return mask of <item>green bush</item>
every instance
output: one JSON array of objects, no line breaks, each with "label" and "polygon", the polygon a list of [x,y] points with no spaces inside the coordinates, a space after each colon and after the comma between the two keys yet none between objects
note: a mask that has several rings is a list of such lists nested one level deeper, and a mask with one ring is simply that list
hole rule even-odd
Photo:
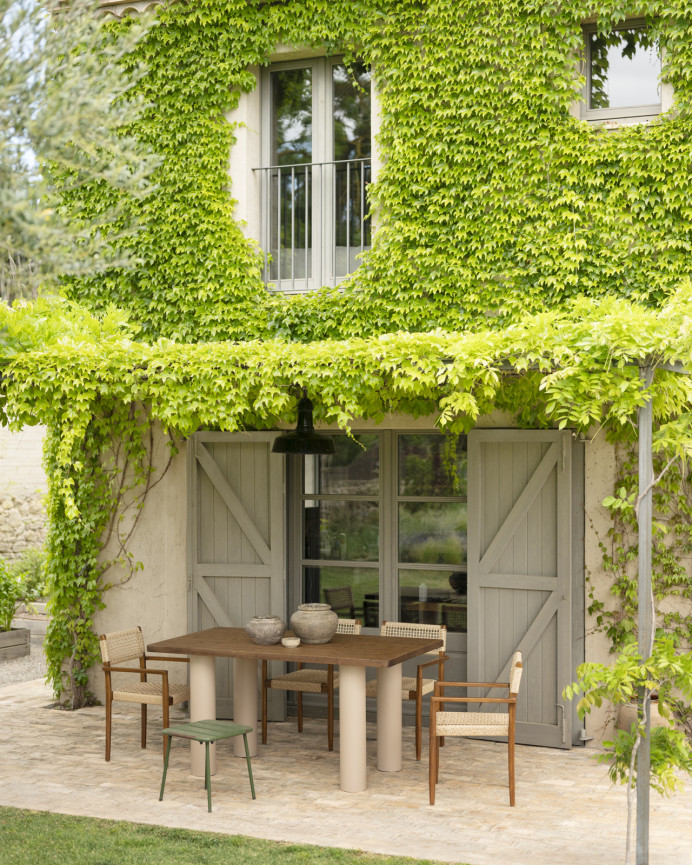
[{"label": "green bush", "polygon": [[10,562],[0,557],[0,631],[7,631],[11,629],[11,623],[20,605],[24,602],[28,603],[44,596],[45,592],[44,573],[44,552],[39,549],[28,549],[16,561]]}]

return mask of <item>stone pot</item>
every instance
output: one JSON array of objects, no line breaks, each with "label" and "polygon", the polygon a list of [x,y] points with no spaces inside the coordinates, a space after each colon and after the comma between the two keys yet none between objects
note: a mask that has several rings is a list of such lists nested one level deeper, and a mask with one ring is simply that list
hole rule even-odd
[{"label": "stone pot", "polygon": [[[616,728],[630,733],[632,723],[637,721],[637,702],[631,702],[629,703],[620,705],[618,709]],[[650,705],[650,718],[651,728],[668,726],[668,722],[660,716],[658,708],[658,703],[657,699],[652,699]]]},{"label": "stone pot", "polygon": [[328,604],[316,603],[299,604],[297,611],[290,617],[290,626],[296,635],[306,644],[322,644],[330,641],[336,632],[338,621],[338,617]]},{"label": "stone pot", "polygon": [[273,615],[266,616],[256,616],[252,617],[245,627],[246,632],[250,638],[255,644],[262,645],[269,645],[279,643],[286,630],[286,624],[280,617]]}]

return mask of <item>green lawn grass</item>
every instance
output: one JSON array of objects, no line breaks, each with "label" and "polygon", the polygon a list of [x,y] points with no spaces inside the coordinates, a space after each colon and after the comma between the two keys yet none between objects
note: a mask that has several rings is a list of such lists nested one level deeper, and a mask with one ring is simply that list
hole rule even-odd
[{"label": "green lawn grass", "polygon": [[0,861],[5,865],[116,865],[256,865],[295,865],[337,863],[344,865],[434,865],[433,861],[378,855],[343,849],[273,842],[245,837],[116,821],[0,807]]}]

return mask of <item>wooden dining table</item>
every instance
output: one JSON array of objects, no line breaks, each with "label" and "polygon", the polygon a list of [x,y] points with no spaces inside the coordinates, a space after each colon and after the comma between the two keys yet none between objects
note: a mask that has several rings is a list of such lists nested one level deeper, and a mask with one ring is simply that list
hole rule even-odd
[{"label": "wooden dining table", "polygon": [[[282,644],[260,645],[253,643],[243,628],[213,628],[147,644],[148,652],[185,655],[190,657],[190,717],[192,721],[216,718],[216,684],[215,661],[218,656],[234,658],[233,683],[233,721],[254,728],[248,739],[251,757],[257,755],[258,685],[257,660],[312,663],[339,666],[340,788],[346,792],[361,792],[367,788],[366,744],[366,667],[377,669],[377,769],[387,772],[401,771],[402,764],[402,662],[442,647],[442,640],[428,639],[337,634],[327,643],[315,645],[303,644],[295,648],[286,648]],[[204,746],[191,742],[192,774],[204,776]],[[235,756],[244,757],[244,751],[234,743]],[[215,754],[211,753],[211,771],[215,772]]]}]

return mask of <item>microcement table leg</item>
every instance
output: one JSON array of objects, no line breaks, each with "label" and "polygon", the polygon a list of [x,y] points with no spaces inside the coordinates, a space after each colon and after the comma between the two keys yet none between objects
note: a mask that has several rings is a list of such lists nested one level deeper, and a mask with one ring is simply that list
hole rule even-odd
[{"label": "microcement table leg", "polygon": [[377,767],[380,771],[393,772],[402,770],[402,667],[400,663],[390,667],[377,668]]},{"label": "microcement table leg", "polygon": [[[190,655],[190,720],[195,721],[211,719],[216,719],[216,703],[215,656]],[[194,776],[205,777],[205,744],[191,741],[191,771]],[[212,745],[210,751],[210,771],[212,775],[216,772],[216,766],[215,745]]]},{"label": "microcement table leg", "polygon": [[339,674],[339,707],[340,765],[340,789],[346,792],[360,792],[366,790],[367,784],[366,755],[366,718],[365,667],[340,665]]},{"label": "microcement table leg", "polygon": [[[247,738],[250,756],[256,756],[258,752],[257,739],[258,715],[258,705],[257,701],[258,693],[257,659],[235,658],[233,672],[233,711],[235,723],[252,727],[252,732],[247,734]],[[233,743],[234,756],[246,758],[242,737],[235,737]]]}]

